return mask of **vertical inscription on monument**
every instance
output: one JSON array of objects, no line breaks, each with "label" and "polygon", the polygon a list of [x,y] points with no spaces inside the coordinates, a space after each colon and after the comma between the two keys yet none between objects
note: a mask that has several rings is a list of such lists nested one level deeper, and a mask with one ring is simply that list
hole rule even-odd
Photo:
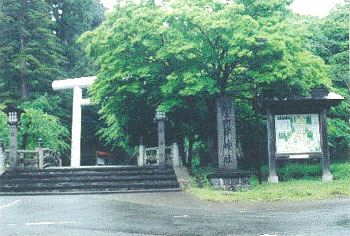
[{"label": "vertical inscription on monument", "polygon": [[229,98],[219,98],[216,103],[217,111],[217,122],[218,144],[218,149],[219,169],[225,171],[231,171],[237,170],[237,159],[236,136],[235,119],[234,104],[233,99]]}]

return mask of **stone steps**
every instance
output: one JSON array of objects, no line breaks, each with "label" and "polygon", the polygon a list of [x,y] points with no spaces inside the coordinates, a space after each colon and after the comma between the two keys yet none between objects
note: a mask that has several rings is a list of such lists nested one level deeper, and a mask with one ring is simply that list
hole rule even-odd
[{"label": "stone steps", "polygon": [[10,179],[12,178],[4,178],[3,180],[8,184],[13,183],[17,183],[22,182],[27,184],[32,183],[57,183],[65,181],[72,182],[101,182],[105,181],[109,182],[124,181],[136,181],[147,180],[151,181],[162,180],[176,180],[176,176],[170,175],[166,175],[162,174],[157,176],[151,175],[138,175],[134,176],[128,175],[123,176],[123,175],[118,176],[116,175],[106,175],[100,176],[98,175],[94,176],[90,176],[87,180],[85,175],[81,175],[77,176],[75,175],[67,176],[63,176],[52,178],[47,176],[42,178],[25,178],[25,177]]},{"label": "stone steps", "polygon": [[[142,170],[138,171],[136,170],[124,171],[126,170],[121,171],[117,170],[113,171],[79,171],[81,170],[74,171],[70,171],[60,172],[56,171],[52,172],[50,171],[44,172],[38,171],[38,173],[34,172],[27,172],[23,173],[22,171],[12,172],[6,172],[4,178],[10,179],[23,178],[42,178],[47,177],[52,178],[82,176],[87,176],[85,175],[94,176],[112,176],[110,175],[119,176],[125,176],[146,175],[151,176],[155,174],[155,170]],[[166,170],[162,171],[157,171],[157,175],[172,175],[174,172],[171,170]]]},{"label": "stone steps", "polygon": [[1,192],[22,192],[27,191],[31,192],[54,191],[58,191],[83,190],[101,190],[105,191],[110,190],[129,190],[152,189],[160,189],[165,188],[167,189],[179,187],[177,181],[163,181],[160,183],[156,183],[153,181],[139,181],[138,183],[122,182],[118,183],[104,182],[97,183],[91,182],[87,184],[86,182],[75,183],[67,182],[63,182],[56,184],[40,184],[42,183],[36,184],[16,184],[6,185],[1,187]]},{"label": "stone steps", "polygon": [[106,168],[102,167],[88,168],[61,168],[38,170],[26,170],[8,171],[0,176],[0,195],[34,193],[59,193],[90,192],[94,193],[99,192],[156,191],[168,190],[179,191],[179,185],[174,171],[171,167],[160,171],[157,167],[134,167],[114,167]]}]

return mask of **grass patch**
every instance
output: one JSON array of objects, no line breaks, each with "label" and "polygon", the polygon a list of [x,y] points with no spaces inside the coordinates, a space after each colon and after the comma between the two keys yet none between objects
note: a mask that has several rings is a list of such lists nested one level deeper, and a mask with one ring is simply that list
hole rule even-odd
[{"label": "grass patch", "polygon": [[[335,180],[331,182],[321,182],[321,173],[317,171],[318,166],[316,165],[305,167],[305,164],[301,170],[305,179],[296,179],[291,177],[297,174],[298,165],[294,164],[278,169],[279,173],[284,173],[284,181],[282,181],[278,184],[270,184],[265,181],[260,186],[256,177],[254,175],[251,179],[251,189],[236,192],[228,191],[222,191],[214,190],[209,184],[207,180],[199,187],[200,184],[189,189],[188,191],[201,199],[206,200],[225,202],[226,201],[299,201],[325,199],[339,197],[350,197],[350,163],[336,163],[331,165],[331,170]],[[197,183],[201,178],[205,180],[207,175],[214,171],[210,169],[201,169],[193,173]],[[298,174],[298,178],[300,178],[300,171]],[[200,178],[197,176],[203,176]]]},{"label": "grass patch", "polygon": [[330,168],[333,175],[336,180],[346,180],[350,181],[350,163],[343,163],[339,162],[341,163],[336,163],[332,164]]}]

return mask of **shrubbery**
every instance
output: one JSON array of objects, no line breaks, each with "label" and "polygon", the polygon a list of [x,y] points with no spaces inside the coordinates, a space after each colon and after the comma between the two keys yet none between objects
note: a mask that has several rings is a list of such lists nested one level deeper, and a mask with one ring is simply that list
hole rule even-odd
[{"label": "shrubbery", "polygon": [[[289,163],[284,166],[276,169],[278,177],[281,181],[295,179],[320,179],[322,176],[322,167],[321,163],[306,164],[304,163]],[[350,167],[350,163],[342,162],[339,162],[331,164],[331,171],[335,179],[349,179],[350,173],[349,174]],[[262,170],[265,180],[268,176],[268,166],[263,166]]]},{"label": "shrubbery", "polygon": [[[276,171],[280,181],[289,181],[294,179],[315,180],[320,180],[322,177],[322,167],[321,163],[289,163],[281,167],[277,167]],[[192,168],[191,173],[195,183],[196,187],[202,188],[210,186],[208,178],[208,175],[214,173],[217,169],[211,166],[205,167],[196,167]],[[350,180],[350,163],[342,161],[342,162],[331,163],[331,172],[333,175],[335,180]],[[262,169],[264,180],[266,181],[269,173],[269,169],[266,164]],[[252,187],[258,185],[257,177],[253,174],[251,178]]]}]

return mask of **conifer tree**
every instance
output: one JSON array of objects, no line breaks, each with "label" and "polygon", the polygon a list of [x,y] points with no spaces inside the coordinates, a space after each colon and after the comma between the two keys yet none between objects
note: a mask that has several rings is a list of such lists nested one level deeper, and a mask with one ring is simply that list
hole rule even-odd
[{"label": "conifer tree", "polygon": [[59,41],[51,27],[53,23],[51,17],[49,5],[45,1],[39,0],[18,1],[16,0],[3,0],[1,4],[0,27],[0,38],[1,52],[0,63],[1,83],[0,92],[2,100],[11,100],[17,102],[35,98],[50,90],[52,80],[66,76],[61,67],[65,61]]},{"label": "conifer tree", "polygon": [[92,30],[98,26],[105,19],[104,14],[106,10],[99,0],[67,0],[63,1],[59,0],[46,0],[51,8],[54,21],[53,27],[56,33],[56,35],[60,40],[64,55],[67,59],[67,63],[64,65],[64,69],[68,77],[79,77],[83,76],[94,75],[97,73],[96,66],[91,59],[88,58],[80,45],[76,43],[77,38],[83,33],[89,30]]},{"label": "conifer tree", "polygon": [[[331,11],[329,15],[322,19],[316,18],[309,18],[307,17],[304,19],[308,24],[311,35],[310,40],[314,53],[322,58],[327,65],[329,78],[332,80],[333,87],[333,91],[345,97],[345,101],[338,106],[332,108],[329,114],[329,125],[328,130],[330,137],[330,143],[331,151],[335,153],[335,156],[340,157],[346,155],[345,149],[347,145],[350,145],[350,132],[349,119],[350,115],[349,104],[349,35],[349,4],[342,5],[338,5]],[[348,147],[348,152],[350,152],[350,147]],[[347,154],[349,159],[350,158],[350,154]]]}]

